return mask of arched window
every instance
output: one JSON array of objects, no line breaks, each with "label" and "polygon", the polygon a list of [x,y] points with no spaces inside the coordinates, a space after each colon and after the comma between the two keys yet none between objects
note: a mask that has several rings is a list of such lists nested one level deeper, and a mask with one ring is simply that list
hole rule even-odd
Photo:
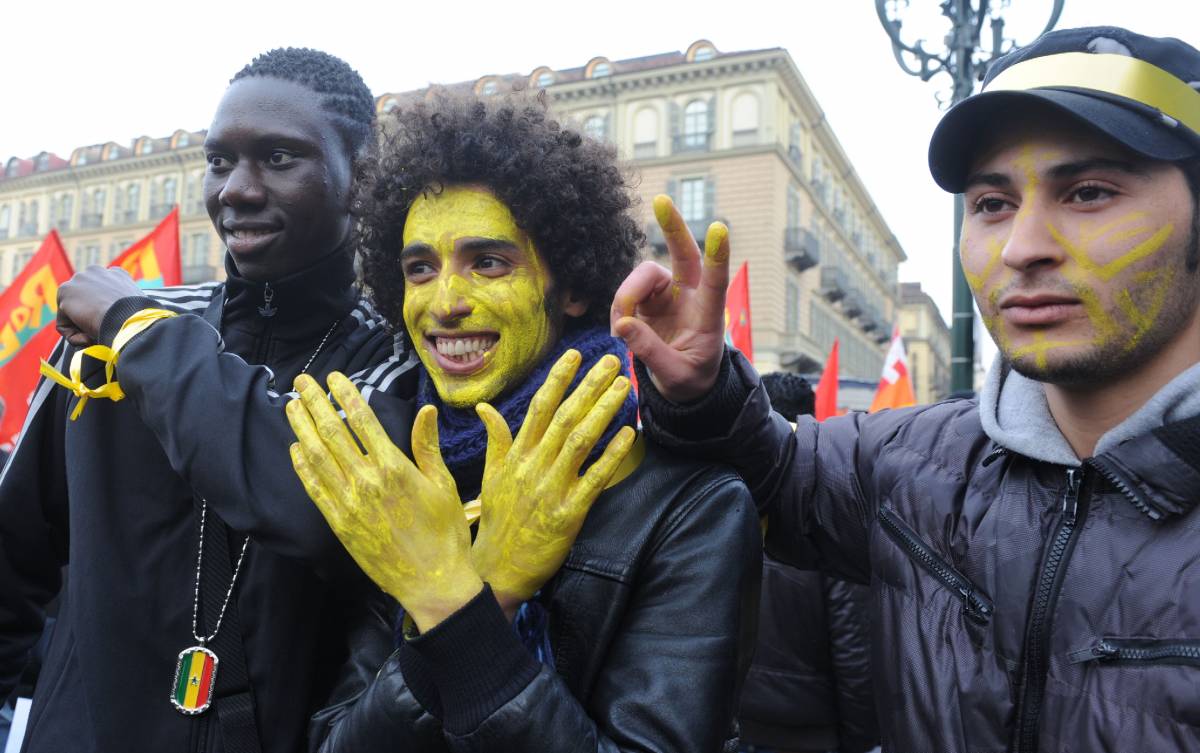
[{"label": "arched window", "polygon": [[176,148],[183,148],[189,146],[190,142],[190,135],[186,132],[182,132],[179,136],[176,143]]},{"label": "arched window", "polygon": [[587,118],[584,123],[583,129],[585,134],[589,137],[595,140],[603,140],[607,138],[607,118],[600,115],[594,115]]},{"label": "arched window", "polygon": [[657,156],[657,152],[659,129],[658,111],[652,107],[644,107],[636,113],[633,126],[634,158],[651,158]]},{"label": "arched window", "polygon": [[538,75],[536,82],[536,86],[540,88],[545,88],[553,84],[555,80],[554,72],[546,71]]},{"label": "arched window", "polygon": [[499,90],[498,83],[494,80],[489,80],[482,85],[481,94],[485,96],[491,96],[496,94]]},{"label": "arched window", "polygon": [[177,180],[173,177],[168,177],[163,182],[163,203],[169,207],[177,202]]},{"label": "arched window", "polygon": [[757,96],[750,92],[743,92],[734,97],[732,109],[732,140],[733,146],[747,146],[757,143],[760,120],[759,113],[759,101]]},{"label": "arched window", "polygon": [[696,49],[693,56],[693,62],[702,62],[714,58],[717,53],[716,49],[710,45],[705,45]]},{"label": "arched window", "polygon": [[588,77],[594,79],[608,76],[612,74],[612,67],[610,62],[602,58],[593,61],[588,72]]},{"label": "arched window", "polygon": [[684,111],[682,135],[684,149],[707,149],[709,145],[710,125],[710,112],[708,102],[697,99],[686,104]]}]

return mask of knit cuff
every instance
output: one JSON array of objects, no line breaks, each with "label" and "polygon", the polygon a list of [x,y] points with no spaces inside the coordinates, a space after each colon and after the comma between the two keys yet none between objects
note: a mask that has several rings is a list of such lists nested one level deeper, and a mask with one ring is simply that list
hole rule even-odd
[{"label": "knit cuff", "polygon": [[[422,661],[403,665],[407,682],[409,665],[415,671],[414,678],[420,683],[423,676],[431,680],[437,691],[441,707],[443,728],[452,734],[465,735],[472,732],[498,709],[520,693],[540,671],[540,666],[522,644],[503,613],[490,588],[486,583],[479,595],[433,629],[406,643],[406,647],[416,653]],[[417,689],[410,685],[415,697],[421,700]]]},{"label": "knit cuff", "polygon": [[110,306],[103,318],[98,335],[99,344],[110,346],[125,322],[133,315],[146,308],[155,308],[160,306],[153,299],[143,296],[130,296],[120,299]]},{"label": "knit cuff", "polygon": [[701,441],[720,437],[726,434],[737,419],[751,390],[732,367],[732,352],[725,347],[716,381],[707,394],[695,401],[680,404],[668,400],[656,389],[644,364],[636,358],[635,362],[644,422],[647,413],[653,418],[645,424],[658,428],[669,435],[690,441]]}]

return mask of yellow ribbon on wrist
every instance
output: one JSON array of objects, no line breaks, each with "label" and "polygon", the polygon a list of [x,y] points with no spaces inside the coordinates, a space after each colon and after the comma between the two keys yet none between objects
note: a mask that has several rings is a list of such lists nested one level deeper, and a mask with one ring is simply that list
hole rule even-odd
[{"label": "yellow ribbon on wrist", "polygon": [[[40,373],[76,395],[80,399],[69,417],[73,421],[77,419],[90,398],[106,398],[116,402],[126,397],[118,382],[112,378],[120,352],[132,339],[158,321],[179,315],[175,312],[163,309],[147,308],[139,311],[125,321],[115,337],[111,346],[93,345],[75,352],[69,368],[70,378],[44,360],[40,361]],[[89,387],[82,382],[82,360],[85,355],[105,363],[105,383],[96,388]]]}]

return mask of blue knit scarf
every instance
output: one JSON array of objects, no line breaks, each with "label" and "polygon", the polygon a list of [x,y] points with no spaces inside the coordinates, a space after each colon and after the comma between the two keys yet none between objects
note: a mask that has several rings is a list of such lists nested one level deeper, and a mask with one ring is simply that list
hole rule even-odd
[{"label": "blue knit scarf", "polygon": [[[533,370],[519,387],[491,405],[505,418],[513,437],[517,435],[536,390],[544,383],[551,369],[565,351],[574,347],[582,355],[581,364],[571,385],[572,391],[596,362],[605,355],[612,354],[621,360],[621,371],[627,378],[630,374],[627,349],[622,340],[612,337],[602,327],[572,329],[565,333],[555,346]],[[483,462],[486,450],[486,431],[474,408],[455,408],[443,403],[426,371],[420,370],[417,403],[421,407],[430,403],[438,409],[438,432],[443,459],[452,473]],[[588,459],[589,464],[597,458],[615,434],[625,425],[636,426],[637,400],[632,391]]]},{"label": "blue knit scarf", "polygon": [[[573,348],[581,352],[581,364],[567,394],[576,387],[591,367],[605,355],[612,354],[621,360],[621,373],[630,376],[628,353],[623,341],[610,336],[606,330],[596,327],[569,330],[518,388],[492,405],[506,420],[513,437],[519,430],[536,390],[544,383],[552,367],[566,350]],[[438,408],[439,438],[443,459],[455,477],[480,471],[486,451],[486,430],[474,409],[445,406],[423,367],[419,373],[418,406],[431,404]],[[524,646],[537,661],[553,669],[554,661],[549,639],[549,618],[539,599],[540,593],[521,605],[513,623],[513,628]],[[637,426],[637,399],[632,390],[620,410],[590,455],[585,466],[596,460],[622,426]],[[402,611],[397,623],[397,642],[402,641],[400,627],[403,620]]]}]

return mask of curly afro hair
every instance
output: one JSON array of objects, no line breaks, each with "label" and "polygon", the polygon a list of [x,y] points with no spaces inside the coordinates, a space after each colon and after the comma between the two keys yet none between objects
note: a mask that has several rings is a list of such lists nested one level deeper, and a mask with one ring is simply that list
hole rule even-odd
[{"label": "curly afro hair", "polygon": [[807,380],[796,374],[785,372],[772,372],[761,375],[761,381],[769,399],[772,409],[784,416],[790,421],[794,421],[798,415],[812,415],[815,410],[815,394]]},{"label": "curly afro hair", "polygon": [[359,155],[368,143],[375,119],[375,101],[369,89],[359,74],[344,61],[327,53],[307,48],[277,48],[258,56],[231,79],[230,85],[246,77],[267,76],[294,82],[324,96],[321,103],[323,108],[335,116],[335,123],[350,156]]},{"label": "curly afro hair", "polygon": [[484,99],[438,92],[426,100],[399,107],[384,125],[385,136],[379,159],[366,167],[355,204],[364,279],[378,309],[396,330],[403,330],[404,275],[398,259],[406,217],[413,201],[425,191],[439,192],[446,184],[484,184],[509,208],[519,227],[529,236],[553,274],[557,290],[568,290],[591,305],[578,324],[604,324],[616,288],[637,263],[644,237],[630,213],[633,203],[630,181],[619,166],[614,147],[585,137],[551,119],[544,99],[517,93]]}]

